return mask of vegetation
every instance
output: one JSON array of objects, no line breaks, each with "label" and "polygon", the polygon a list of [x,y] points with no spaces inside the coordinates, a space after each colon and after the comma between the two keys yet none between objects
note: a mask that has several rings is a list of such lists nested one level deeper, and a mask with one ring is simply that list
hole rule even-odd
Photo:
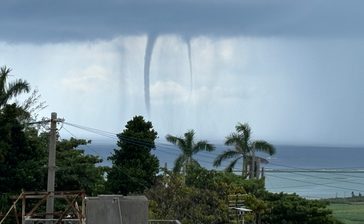
[{"label": "vegetation", "polygon": [[326,207],[328,204],[322,201],[316,200],[308,200],[294,194],[287,194],[283,193],[275,194],[267,192],[264,197],[264,200],[268,202],[268,206],[270,207],[270,212],[263,214],[262,221],[264,223],[268,223],[272,224],[276,223],[299,224],[323,224],[321,223],[330,224],[339,224],[341,223],[332,216],[332,211]]},{"label": "vegetation", "polygon": [[126,195],[130,193],[142,193],[145,189],[149,188],[154,184],[156,175],[159,170],[159,161],[156,156],[152,155],[151,150],[156,147],[154,142],[157,137],[157,133],[153,128],[152,123],[144,120],[143,116],[136,116],[128,122],[127,121],[126,129],[121,133],[117,135],[119,139],[117,143],[119,148],[114,150],[114,154],[110,158],[113,163],[107,177],[107,189],[112,193],[122,194]]},{"label": "vegetation", "polygon": [[[230,217],[228,195],[246,195],[247,192],[244,187],[247,182],[234,174],[228,173],[222,173],[214,171],[209,171],[196,165],[192,165],[188,167],[187,177],[179,173],[164,171],[164,175],[159,176],[157,183],[150,189],[145,192],[150,201],[150,217],[158,219],[177,219],[185,223],[229,223],[230,219],[235,217]],[[264,202],[250,195],[250,201],[246,201],[248,206],[253,206],[260,203],[264,206]],[[252,220],[252,215],[249,219]]]},{"label": "vegetation", "polygon": [[328,208],[332,210],[333,212],[333,216],[339,220],[346,224],[360,224],[364,223],[364,203],[362,202],[353,202],[351,203],[334,203],[330,204]]},{"label": "vegetation", "polygon": [[78,139],[72,138],[68,140],[65,139],[61,141],[57,142],[57,165],[58,169],[56,173],[56,190],[60,191],[65,190],[69,191],[72,190],[84,190],[86,194],[92,196],[96,196],[104,191],[105,182],[104,175],[107,169],[106,167],[98,166],[103,160],[97,156],[90,155],[86,155],[82,149],[79,149],[79,146],[84,145],[91,143],[91,141],[87,141],[83,139]]},{"label": "vegetation", "polygon": [[[247,180],[233,173],[224,172],[210,171],[198,166],[190,166],[184,181],[182,174],[167,171],[162,175],[158,177],[157,183],[150,189],[145,192],[150,201],[150,217],[157,219],[178,219],[184,223],[227,223],[238,220],[238,214],[229,207],[243,206],[239,203],[243,202],[245,207],[252,209],[254,211],[245,215],[245,219],[246,223],[287,224],[340,224],[333,216],[331,210],[327,208],[327,203],[316,200],[308,200],[293,194],[287,194],[283,193],[275,194],[267,192],[264,188],[264,180]],[[239,196],[242,200],[236,204],[233,196]]]},{"label": "vegetation", "polygon": [[21,189],[30,190],[42,190],[44,189],[46,169],[45,169],[47,154],[46,145],[38,137],[38,132],[34,129],[25,129],[25,126],[18,119],[19,116],[23,116],[24,111],[23,111],[14,104],[9,105],[4,105],[0,112],[0,192],[7,193],[19,193]]},{"label": "vegetation", "polygon": [[[182,137],[167,135],[167,140],[180,148],[181,154],[175,162],[174,172],[164,170],[158,177],[159,165],[159,160],[150,152],[155,146],[156,133],[151,122],[147,121],[141,116],[136,116],[127,123],[124,130],[118,136],[117,148],[109,159],[113,162],[111,168],[99,166],[101,160],[98,156],[86,155],[81,146],[87,147],[90,142],[82,139],[57,140],[57,155],[56,190],[77,190],[84,189],[88,195],[96,195],[104,193],[131,194],[145,194],[150,201],[150,218],[163,219],[178,219],[184,223],[223,223],[236,222],[240,216],[230,207],[245,206],[253,210],[245,216],[246,223],[273,224],[294,224],[298,223],[323,224],[336,224],[341,223],[334,218],[330,208],[334,209],[334,215],[347,223],[363,223],[359,216],[359,212],[363,212],[363,204],[350,204],[351,213],[340,204],[335,204],[328,208],[326,201],[307,200],[294,194],[274,194],[266,191],[264,187],[264,179],[252,179],[248,180],[244,178],[247,174],[247,165],[253,149],[271,154],[275,152],[274,147],[264,141],[254,141],[250,139],[251,131],[248,125],[239,123],[236,127],[236,132],[228,136],[225,143],[235,147],[218,156],[215,161],[215,165],[221,165],[222,160],[233,159],[227,169],[231,171],[239,159],[244,159],[243,177],[230,172],[220,172],[203,168],[194,160],[193,156],[200,151],[211,151],[215,148],[206,141],[195,142],[193,130],[189,131]],[[27,82],[19,80],[7,85],[7,78],[11,69],[4,67],[0,69],[0,216],[8,209],[11,203],[9,195],[19,194],[22,189],[34,191],[45,191],[46,186],[48,134],[39,132],[36,128],[27,125],[30,117],[34,116],[34,110],[30,110],[31,106],[38,103],[39,98],[37,93],[26,102],[26,107],[9,101],[21,93],[29,92],[30,88]]]},{"label": "vegetation", "polygon": [[[29,120],[34,117],[35,109],[40,109],[45,105],[39,102],[39,94],[35,91],[22,105],[18,104],[14,97],[30,91],[30,86],[26,81],[18,80],[9,84],[6,83],[10,70],[5,67],[0,69],[0,86],[2,89],[0,92],[0,98],[2,103],[0,106],[0,215],[10,207],[11,201],[8,196],[19,194],[22,190],[29,191],[46,191],[48,146],[48,133],[40,133],[38,129],[28,125]],[[104,180],[104,167],[97,166],[101,160],[97,157],[85,154],[83,150],[78,149],[78,146],[86,144],[86,140],[75,139],[71,138],[70,140],[57,141],[57,155],[56,190],[80,190],[84,189],[88,195],[94,195],[103,192]],[[15,102],[10,104],[10,100]]]},{"label": "vegetation", "polygon": [[[27,127],[19,120],[19,116],[23,116],[24,111],[15,105],[5,105],[0,111],[0,146],[1,151],[0,170],[0,194],[19,194],[20,190],[33,191],[45,191],[47,178],[48,137],[48,133],[39,133],[35,128]],[[80,145],[86,145],[86,140],[72,138],[68,140],[57,141],[57,155],[56,190],[62,191],[65,190],[84,190],[89,195],[96,195],[103,192],[105,167],[96,166],[101,162],[100,158],[90,155],[85,155],[84,151],[77,148]]]},{"label": "vegetation", "polygon": [[234,146],[234,148],[225,151],[216,158],[214,162],[214,166],[221,166],[222,161],[226,160],[233,159],[230,163],[226,168],[226,171],[231,172],[235,166],[237,162],[241,159],[243,159],[242,176],[247,178],[248,172],[248,165],[251,160],[253,151],[258,151],[266,153],[272,156],[275,152],[275,148],[272,145],[265,141],[251,141],[251,130],[248,124],[237,123],[236,127],[236,132],[229,135],[226,138],[225,144],[229,146]]},{"label": "vegetation", "polygon": [[20,79],[14,81],[7,84],[7,80],[11,71],[11,69],[6,67],[7,66],[4,66],[0,68],[0,108],[4,107],[12,98],[18,96],[18,95],[23,93],[27,93],[30,91],[30,87],[29,83]]},{"label": "vegetation", "polygon": [[211,152],[215,149],[213,145],[208,143],[207,141],[201,141],[195,142],[194,138],[195,134],[194,130],[190,130],[184,134],[184,137],[178,137],[170,135],[166,136],[167,141],[177,146],[181,151],[181,153],[179,157],[177,157],[176,161],[175,159],[174,172],[182,172],[185,176],[187,168],[192,165],[198,165],[198,163],[194,158],[193,160],[193,155],[197,154],[198,152],[205,151]]}]

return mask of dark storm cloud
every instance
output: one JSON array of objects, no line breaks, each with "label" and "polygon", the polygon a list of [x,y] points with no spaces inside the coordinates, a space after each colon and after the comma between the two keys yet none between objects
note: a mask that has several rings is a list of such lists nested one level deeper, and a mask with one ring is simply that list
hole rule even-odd
[{"label": "dark storm cloud", "polygon": [[127,35],[155,33],[162,34],[175,34],[180,36],[189,37],[203,35],[220,37],[229,36],[299,36],[310,37],[331,36],[336,37],[347,36],[352,37],[363,36],[362,24],[364,20],[364,15],[360,12],[364,5],[360,0],[350,1],[302,1],[282,0],[260,1],[212,1],[202,0],[198,1],[164,0],[155,1],[149,0],[127,1],[100,1],[90,0],[76,1],[72,0],[54,1],[29,0],[23,1],[5,0],[1,2],[0,25],[0,40],[12,42],[42,42],[72,40],[86,40],[110,38],[120,35]]}]

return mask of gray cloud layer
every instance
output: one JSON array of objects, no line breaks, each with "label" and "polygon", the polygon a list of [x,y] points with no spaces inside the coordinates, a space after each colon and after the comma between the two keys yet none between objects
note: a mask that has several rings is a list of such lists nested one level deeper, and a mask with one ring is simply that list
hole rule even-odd
[{"label": "gray cloud layer", "polygon": [[139,34],[147,34],[152,32],[162,34],[174,34],[189,37],[203,35],[220,37],[221,36],[273,36],[316,37],[326,36],[341,37],[361,37],[364,33],[360,27],[364,20],[364,16],[361,12],[364,2],[359,0],[347,1],[329,0],[315,1],[311,0],[305,1],[280,0],[264,1],[209,1],[205,0],[195,1],[170,1],[165,0],[153,1],[149,0],[129,1],[101,1],[91,0],[75,1],[71,0],[57,1],[48,1],[34,0],[22,1],[6,0],[1,2],[0,25],[0,40],[12,42],[42,42],[72,40],[88,40],[110,38],[122,34],[130,35]]}]

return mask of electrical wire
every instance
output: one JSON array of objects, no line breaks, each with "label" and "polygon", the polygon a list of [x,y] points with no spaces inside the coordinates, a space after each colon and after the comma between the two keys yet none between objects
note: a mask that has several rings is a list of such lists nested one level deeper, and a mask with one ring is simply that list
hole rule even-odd
[{"label": "electrical wire", "polygon": [[[90,132],[106,137],[114,139],[118,139],[116,134],[111,132],[105,131],[98,129],[70,123],[68,122],[64,122],[65,124]],[[156,142],[156,149],[163,153],[172,154],[170,155],[179,156],[178,149],[172,145],[164,143]],[[138,139],[132,137],[122,136],[121,140],[127,143],[134,144],[139,146],[143,146],[147,147],[151,145],[151,143]],[[298,175],[305,176],[318,179],[333,180],[337,180],[337,178],[322,177],[318,176],[301,173],[294,171],[285,170],[285,172],[289,172],[294,173]],[[270,162],[272,165],[284,167],[296,169],[300,169],[312,172],[316,170],[296,167],[279,164]],[[219,155],[213,152],[206,152],[202,151],[200,153],[209,158],[214,159],[213,155]],[[361,177],[353,175],[344,174],[340,176],[346,177],[363,178]],[[198,159],[198,161],[207,164],[211,164],[211,161],[207,161],[202,159]],[[354,184],[361,185],[363,184],[361,183],[351,181],[347,181],[345,182]],[[334,175],[339,176],[337,173],[329,173],[330,175]],[[234,172],[238,172],[238,170],[234,170]],[[120,139],[120,134],[118,136]]]},{"label": "electrical wire", "polygon": [[[273,187],[269,187],[269,190],[279,189],[283,189],[281,188],[285,189],[300,188],[315,186],[317,184],[306,184],[304,185],[295,185],[287,186]],[[328,183],[324,183],[327,184],[334,184],[337,182],[330,182]]]},{"label": "electrical wire", "polygon": [[[301,168],[298,167],[285,165],[281,164],[273,163],[271,162],[270,164],[277,166],[289,168],[294,169],[298,169],[293,171],[294,170],[285,169],[284,172],[292,173],[296,173],[299,175],[305,176],[309,176],[312,177],[312,175],[305,174],[299,171],[300,170],[307,171],[305,172],[318,173],[323,173],[331,175],[346,177],[351,177],[356,178],[363,179],[364,177],[356,176],[357,175],[352,175],[345,173],[346,174],[328,172],[322,171],[319,172],[316,170]],[[321,177],[324,179],[331,179],[333,178],[325,177]],[[363,183],[355,183],[358,184],[363,185]],[[272,171],[267,171],[270,172]]]},{"label": "electrical wire", "polygon": [[350,188],[335,186],[329,185],[331,184],[319,183],[315,182],[307,181],[291,178],[279,176],[270,174],[266,174],[266,176],[270,176],[275,178],[289,180],[293,181],[300,182],[308,184],[313,184],[315,186],[319,185],[328,187],[333,188],[345,190],[354,191],[358,191],[360,192],[364,190],[364,189],[359,190],[359,189]]},{"label": "electrical wire", "polygon": [[[121,172],[131,180],[139,184],[147,189],[150,187],[146,185],[147,184],[141,181],[141,180],[131,176],[127,173],[120,169],[118,170]],[[71,132],[67,129],[63,127],[63,131],[64,130],[70,134],[72,136],[77,139],[77,137]],[[98,154],[101,158],[106,159],[102,156],[96,151],[87,145],[85,146],[87,147],[93,151],[97,154]],[[193,218],[190,215],[186,214],[189,218]],[[161,199],[162,199],[159,195],[155,195]],[[74,125],[69,125],[72,126]],[[201,223],[200,221],[199,223]]]},{"label": "electrical wire", "polygon": [[[131,176],[122,170],[120,170],[123,174],[133,181],[145,187],[147,187],[145,183],[141,182],[140,180],[136,178]],[[106,158],[98,153],[98,152],[93,149],[87,145],[85,146],[87,147],[94,152],[101,158],[105,160],[107,160],[107,158]],[[63,128],[63,129],[75,138],[78,139],[74,134],[65,128]]]},{"label": "electrical wire", "polygon": [[[102,157],[97,151],[90,147],[86,144],[85,146],[89,149],[95,153],[101,158],[103,159],[103,155]],[[70,135],[76,139],[78,139],[76,136],[67,129],[64,127],[63,126],[63,130],[64,130],[70,134]]]}]

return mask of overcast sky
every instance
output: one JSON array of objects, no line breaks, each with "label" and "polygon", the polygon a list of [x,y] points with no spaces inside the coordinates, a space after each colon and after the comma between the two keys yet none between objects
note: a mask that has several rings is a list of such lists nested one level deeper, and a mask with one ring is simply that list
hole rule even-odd
[{"label": "overcast sky", "polygon": [[[135,115],[147,115],[144,103],[144,56],[148,35],[156,35],[157,39],[152,55],[150,73],[151,119],[162,140],[167,133],[181,135],[188,129],[195,129],[198,137],[222,141],[224,137],[233,131],[236,122],[246,122],[251,125],[254,138],[263,139],[279,144],[338,145],[364,145],[364,104],[362,99],[364,78],[364,29],[363,1],[312,1],[287,1],[283,0],[267,1],[164,0],[112,1],[62,1],[51,3],[38,0],[19,1],[7,0],[2,2],[0,17],[0,64],[12,67],[14,78],[24,78],[38,89],[49,106],[40,115],[48,117],[53,110],[70,122],[113,132],[120,132],[127,121]],[[191,93],[188,49],[186,40],[190,40],[193,84]],[[88,136],[79,130],[72,130],[77,136]]]}]

